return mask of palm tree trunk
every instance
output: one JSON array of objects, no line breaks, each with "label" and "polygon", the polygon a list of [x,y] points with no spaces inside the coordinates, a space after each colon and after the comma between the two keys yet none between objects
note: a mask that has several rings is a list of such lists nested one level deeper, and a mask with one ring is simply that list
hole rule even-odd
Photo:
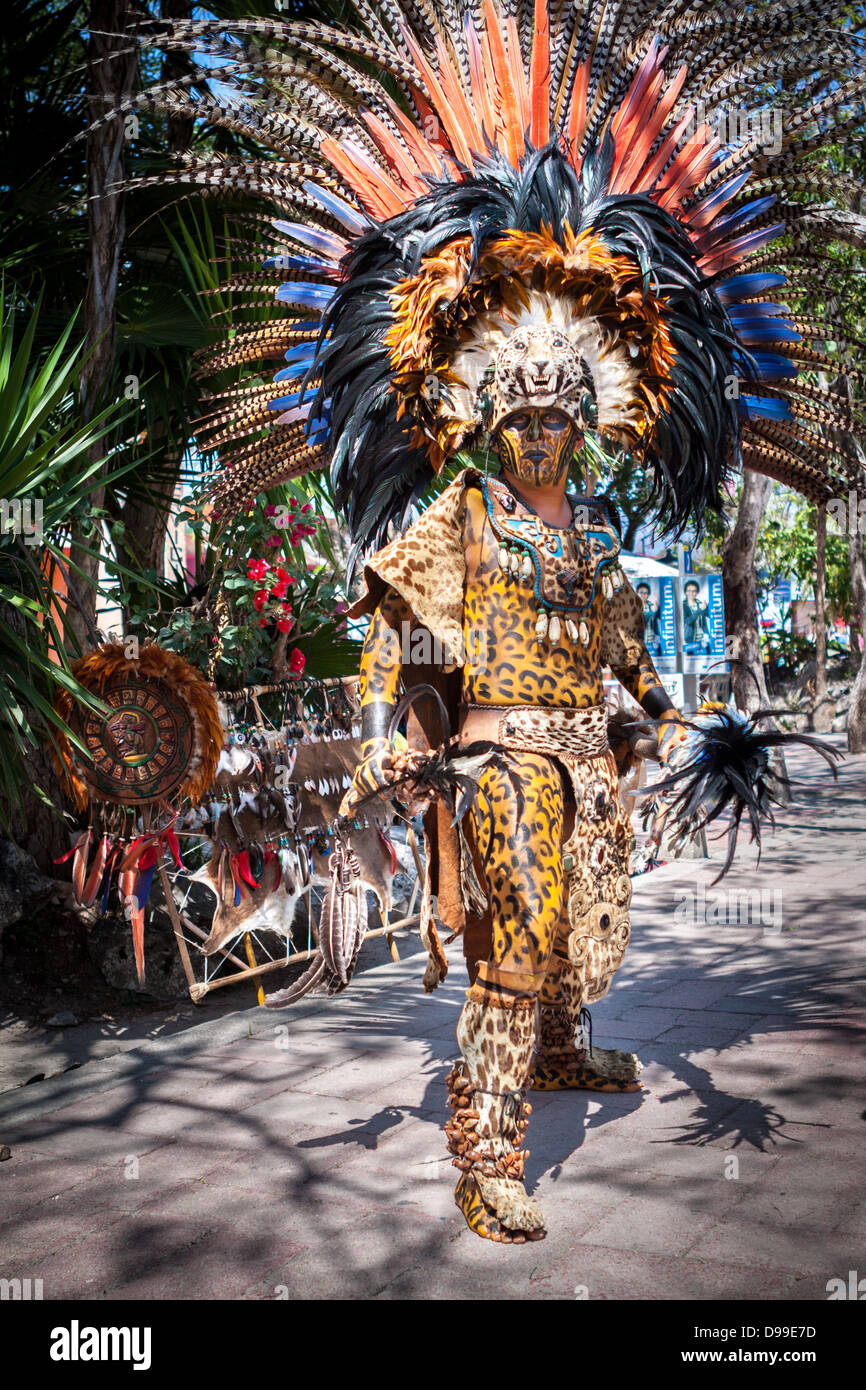
[{"label": "palm tree trunk", "polygon": [[[89,130],[87,141],[87,179],[89,234],[89,258],[85,313],[86,348],[92,351],[82,371],[79,389],[83,420],[92,418],[102,404],[113,373],[116,343],[116,297],[125,231],[125,195],[111,191],[124,177],[125,119],[118,117]],[[88,106],[90,121],[96,123],[132,92],[138,60],[127,27],[129,17],[128,0],[91,0],[89,15]],[[92,583],[80,585],[87,616],[69,608],[69,628],[80,646],[88,636],[88,621],[95,618],[99,536],[87,536],[79,529],[72,536],[71,564],[80,568]],[[94,461],[106,458],[107,440],[96,443],[90,455]],[[101,508],[105,496],[98,488],[91,497],[94,507]]]},{"label": "palm tree trunk", "polygon": [[[158,465],[161,497],[151,498],[136,492],[130,493],[117,518],[123,522],[122,535],[117,542],[118,558],[128,568],[134,571],[154,570],[158,578],[163,575],[170,505],[167,495],[176,488],[181,468],[181,452],[168,436],[171,430],[180,431],[179,422],[173,413],[170,422],[156,420],[149,441],[151,449],[160,450],[151,460],[151,467]],[[174,154],[186,150],[191,142],[194,124],[192,117],[174,113],[167,122],[168,147]],[[162,79],[166,82],[187,78],[193,71],[193,65],[186,53],[169,51],[164,57]],[[163,0],[161,12],[164,19],[190,20],[192,16],[192,0]]]}]

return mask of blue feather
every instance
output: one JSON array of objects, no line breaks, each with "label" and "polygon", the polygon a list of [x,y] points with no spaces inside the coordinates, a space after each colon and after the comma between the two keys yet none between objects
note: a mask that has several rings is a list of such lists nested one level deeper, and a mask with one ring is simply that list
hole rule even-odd
[{"label": "blue feather", "polygon": [[306,432],[308,437],[312,440],[322,436],[326,436],[330,429],[330,422],[328,418],[319,416],[308,422]]},{"label": "blue feather", "polygon": [[137,879],[135,895],[140,909],[143,909],[147,903],[150,893],[156,865],[154,864],[149,868],[142,870]]},{"label": "blue feather", "polygon": [[335,287],[318,284],[314,282],[297,281],[299,282],[288,282],[278,287],[275,293],[275,298],[284,303],[320,308],[324,308],[329,304],[335,293]]},{"label": "blue feather", "polygon": [[314,273],[318,271],[324,273],[330,272],[335,268],[332,262],[311,256],[296,254],[282,253],[275,256],[269,257],[262,262],[262,269],[303,269]]},{"label": "blue feather", "polygon": [[793,416],[787,403],[782,400],[740,395],[738,399],[738,410],[746,419],[761,418],[783,420],[791,420]]},{"label": "blue feather", "polygon": [[358,236],[370,226],[369,220],[350,205],[340,198],[310,181],[305,181],[303,185],[304,191],[315,200],[350,232]]},{"label": "blue feather", "polygon": [[783,321],[773,320],[765,323],[743,325],[737,329],[737,336],[740,341],[745,344],[780,341],[791,342],[802,342],[801,335]]},{"label": "blue feather", "polygon": [[330,259],[332,264],[337,265],[345,251],[345,245],[342,238],[332,233],[308,224],[292,221],[274,220],[273,225],[275,229],[302,245],[319,252]]},{"label": "blue feather", "polygon": [[113,868],[109,865],[106,869],[102,899],[102,914],[105,915],[107,911],[108,900],[113,876]]},{"label": "blue feather", "polygon": [[788,305],[771,302],[751,302],[749,303],[735,304],[730,307],[728,312],[733,322],[756,318],[776,318],[783,314],[791,313]]},{"label": "blue feather", "polygon": [[[268,409],[274,411],[291,409],[296,407],[302,408],[304,400],[304,392],[296,392],[294,394],[274,399],[268,403]],[[306,404],[307,412],[311,408],[312,400],[310,399]]]},{"label": "blue feather", "polygon": [[306,375],[307,366],[312,364],[313,358],[312,352],[308,359],[301,359],[294,364],[277,372],[272,379],[277,382],[288,380],[301,379]]},{"label": "blue feather", "polygon": [[787,284],[787,278],[784,274],[771,272],[765,273],[756,272],[734,276],[716,285],[716,293],[723,302],[728,303],[741,298],[750,298],[758,294],[763,294]]},{"label": "blue feather", "polygon": [[[778,353],[758,351],[752,353],[752,358],[757,367],[759,378],[765,380],[797,378],[798,373],[798,367],[787,358]],[[734,362],[739,370],[743,370],[746,365],[744,357],[738,353],[734,353]]]},{"label": "blue feather", "polygon": [[736,228],[750,221],[773,205],[777,200],[776,195],[773,194],[753,201],[720,218],[713,225],[713,231],[727,235]]},{"label": "blue feather", "polygon": [[[707,225],[713,219],[706,219],[705,214],[715,208],[720,208],[738,193],[751,175],[752,171],[748,170],[744,173],[736,175],[726,181],[713,193],[700,201],[699,208],[702,224]],[[719,161],[714,160],[714,164]]]},{"label": "blue feather", "polygon": [[[284,359],[290,364],[296,361],[303,361],[314,358],[316,351],[316,343],[312,341],[310,342],[297,344],[289,348],[284,354]],[[311,328],[316,328],[318,325],[311,325]]]}]

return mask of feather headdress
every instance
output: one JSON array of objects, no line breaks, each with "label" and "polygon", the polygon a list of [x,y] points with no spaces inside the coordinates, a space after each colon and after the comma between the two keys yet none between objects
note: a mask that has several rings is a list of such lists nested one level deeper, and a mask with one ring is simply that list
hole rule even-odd
[{"label": "feather headdress", "polygon": [[[642,461],[661,517],[677,526],[718,504],[722,483],[740,465],[764,472],[820,502],[859,481],[847,398],[814,378],[848,347],[843,324],[809,316],[809,297],[821,292],[821,259],[806,229],[812,203],[821,200],[823,237],[844,236],[844,219],[826,206],[835,181],[814,157],[862,123],[863,76],[842,0],[780,0],[763,7],[718,7],[713,0],[506,0],[354,0],[356,28],[267,20],[153,22],[140,41],[163,51],[182,49],[208,66],[134,99],[227,128],[263,147],[261,158],[188,157],[183,168],[150,181],[183,180],[208,192],[258,194],[275,212],[263,267],[230,281],[233,290],[275,294],[277,319],[236,334],[211,354],[211,367],[285,358],[271,385],[246,386],[215,399],[200,442],[218,461],[217,506],[231,512],[269,485],[326,466],[359,546],[380,545],[454,451],[481,442],[496,411],[497,356],[516,332],[563,335],[578,376],[563,392],[586,423]],[[713,129],[703,113],[746,106],[752,119],[743,139]]]}]

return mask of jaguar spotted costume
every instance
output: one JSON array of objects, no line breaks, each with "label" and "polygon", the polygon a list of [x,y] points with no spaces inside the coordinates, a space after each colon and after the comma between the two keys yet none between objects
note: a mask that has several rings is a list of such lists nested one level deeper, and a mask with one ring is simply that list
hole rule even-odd
[{"label": "jaguar spotted costume", "polygon": [[[743,466],[767,474],[820,503],[863,487],[846,391],[835,382],[841,364],[812,343],[848,344],[845,322],[812,317],[811,297],[826,299],[827,267],[797,227],[817,195],[822,233],[846,239],[848,186],[814,158],[857,133],[863,79],[845,77],[850,57],[843,0],[738,8],[727,17],[712,0],[634,3],[477,0],[354,0],[351,30],[288,19],[139,22],[139,42],[188,56],[192,75],[132,99],[223,126],[268,154],[206,161],[191,153],[179,171],[151,175],[269,199],[277,219],[252,215],[238,258],[258,243],[265,263],[234,274],[225,290],[257,297],[273,279],[278,316],[234,331],[208,358],[215,374],[235,367],[245,380],[218,387],[199,445],[216,460],[216,517],[288,479],[324,466],[365,567],[365,591],[352,613],[371,617],[361,672],[365,749],[350,798],[390,794],[396,761],[386,734],[402,681],[434,686],[466,745],[492,744],[501,755],[484,767],[473,807],[455,826],[440,800],[426,808],[427,868],[422,919],[431,990],[448,970],[438,927],[461,934],[471,982],[457,1032],[462,1058],[449,1079],[448,1143],[460,1173],[455,1197],[473,1231],[502,1242],[539,1238],[544,1219],[521,1183],[532,1088],[638,1086],[636,1059],[587,1047],[585,1008],[606,991],[629,940],[628,824],[619,807],[616,766],[607,743],[600,672],[607,663],[660,729],[672,818],[689,831],[711,810],[732,809],[728,863],[742,814],[757,831],[777,791],[763,725],[729,710],[684,726],[666,698],[643,642],[642,608],[619,568],[617,530],[605,505],[567,492],[568,474],[630,452],[649,481],[648,515],[673,532],[700,520]],[[750,137],[733,146],[695,117],[696,105],[753,106],[756,90],[772,91],[781,147]],[[437,705],[412,706],[409,737],[420,759],[443,738]],[[430,501],[434,476],[456,464],[462,471]],[[262,384],[261,359],[284,361],[271,384]],[[223,106],[209,81],[215,75],[233,98]]]},{"label": "jaguar spotted costume", "polygon": [[[639,1089],[640,1064],[635,1056],[586,1046],[587,1006],[605,995],[629,943],[631,824],[619,800],[616,762],[608,743],[601,667],[608,665],[649,714],[678,721],[643,643],[643,609],[618,562],[620,540],[604,504],[574,497],[567,526],[549,526],[525,504],[506,470],[495,481],[467,468],[407,532],[366,563],[367,593],[350,611],[373,614],[361,667],[361,698],[365,729],[365,758],[354,781],[357,796],[387,785],[389,748],[384,733],[401,685],[416,684],[410,658],[421,610],[444,649],[456,631],[458,702],[452,711],[463,741],[492,740],[507,756],[482,772],[466,835],[451,849],[460,882],[472,874],[484,892],[482,910],[436,895],[440,922],[461,933],[471,986],[457,1032],[465,1062],[448,1079],[454,1114],[448,1128],[450,1147],[462,1172],[455,1197],[472,1229],[497,1240],[527,1239],[543,1228],[540,1213],[522,1189],[523,1138],[529,1113],[525,1091],[573,1088],[626,1091]],[[427,983],[437,983],[446,967],[433,916],[442,829],[434,813],[427,816],[427,853],[433,861],[425,886],[423,917],[431,957]],[[431,608],[431,572],[448,575],[448,589]],[[521,1115],[503,1114],[500,1102],[509,1096]]]}]

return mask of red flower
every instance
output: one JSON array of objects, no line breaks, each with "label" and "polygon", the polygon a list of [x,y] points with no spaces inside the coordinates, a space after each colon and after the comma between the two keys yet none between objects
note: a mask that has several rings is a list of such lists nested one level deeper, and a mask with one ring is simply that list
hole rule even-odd
[{"label": "red flower", "polygon": [[303,673],[306,659],[304,654],[297,649],[293,649],[290,655],[288,666],[291,673],[299,675]]},{"label": "red flower", "polygon": [[279,618],[277,621],[277,629],[282,633],[288,633],[291,627],[291,620],[288,618]]},{"label": "red flower", "polygon": [[266,604],[268,597],[267,589],[260,589],[254,594],[253,604],[256,611],[260,613]]},{"label": "red flower", "polygon": [[271,593],[273,598],[282,599],[285,597],[287,590],[287,586],[285,582],[280,582],[272,586]]},{"label": "red flower", "polygon": [[258,622],[258,626],[262,628],[267,627],[269,620],[265,618],[259,618]]}]

